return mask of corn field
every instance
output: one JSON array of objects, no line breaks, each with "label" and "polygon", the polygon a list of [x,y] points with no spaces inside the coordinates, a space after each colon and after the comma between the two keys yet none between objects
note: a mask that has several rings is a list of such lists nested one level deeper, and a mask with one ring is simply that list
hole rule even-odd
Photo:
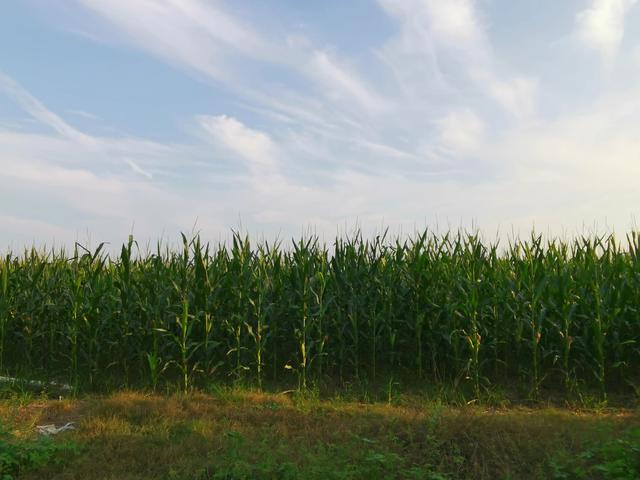
[{"label": "corn field", "polygon": [[586,387],[605,395],[632,388],[640,377],[640,235],[633,233],[620,243],[613,236],[580,238],[565,242],[533,235],[525,240],[515,240],[505,247],[484,243],[477,234],[462,233],[438,235],[427,232],[408,238],[390,239],[385,235],[365,240],[360,234],[338,239],[328,247],[312,236],[287,245],[264,243],[253,246],[248,238],[235,234],[232,243],[213,246],[183,236],[182,248],[157,247],[154,252],[142,253],[131,237],[118,256],[105,254],[102,245],[94,252],[77,245],[74,252],[29,250],[0,259],[0,373],[67,382],[80,391],[105,391],[126,387],[158,389],[169,384],[186,390],[214,381],[247,381],[263,387],[264,382],[305,386],[362,379],[373,382],[394,376],[414,385],[443,384],[462,386],[478,396],[492,385],[515,385],[535,397],[542,387],[568,392]]}]

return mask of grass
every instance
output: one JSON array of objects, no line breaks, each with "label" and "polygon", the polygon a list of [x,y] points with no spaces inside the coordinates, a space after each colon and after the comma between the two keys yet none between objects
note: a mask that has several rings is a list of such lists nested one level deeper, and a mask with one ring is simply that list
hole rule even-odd
[{"label": "grass", "polygon": [[446,406],[419,396],[397,395],[392,402],[360,402],[342,398],[323,399],[294,392],[279,394],[219,386],[209,394],[198,393],[163,396],[133,392],[127,392],[60,401],[17,396],[0,404],[0,419],[23,443],[28,440],[35,424],[76,422],[78,431],[62,433],[54,442],[72,443],[75,449],[58,451],[56,462],[30,470],[18,478],[31,479],[236,479],[509,479],[638,478],[629,476],[640,467],[640,411],[632,409],[561,409],[553,407],[527,407],[491,408],[480,406]]}]

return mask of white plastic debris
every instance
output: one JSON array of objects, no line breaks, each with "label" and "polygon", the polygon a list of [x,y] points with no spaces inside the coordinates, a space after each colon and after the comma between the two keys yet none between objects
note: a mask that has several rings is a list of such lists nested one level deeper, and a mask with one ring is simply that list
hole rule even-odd
[{"label": "white plastic debris", "polygon": [[59,383],[54,381],[50,382],[44,382],[35,380],[31,380],[21,379],[13,377],[0,376],[0,383],[20,383],[25,385],[29,387],[38,388],[47,387],[54,388],[67,391],[73,390],[71,386],[67,384]]},{"label": "white plastic debris", "polygon": [[64,431],[71,430],[75,430],[74,422],[69,422],[61,427],[57,427],[53,424],[46,425],[36,426],[36,429],[41,435],[48,436],[56,435]]}]

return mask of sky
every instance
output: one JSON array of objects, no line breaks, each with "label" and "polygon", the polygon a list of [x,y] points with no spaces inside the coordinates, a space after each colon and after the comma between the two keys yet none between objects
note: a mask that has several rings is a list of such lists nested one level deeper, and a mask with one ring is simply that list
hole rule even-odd
[{"label": "sky", "polygon": [[0,6],[0,249],[20,249],[29,245],[119,244],[132,234],[141,241],[176,240],[181,232],[199,232],[206,240],[219,241],[236,229],[264,239],[289,238],[312,232],[327,240],[359,227],[365,232],[465,229],[476,228],[490,236],[528,235],[532,230],[564,237],[592,231],[616,231],[620,236],[635,228],[640,206],[640,5],[638,0],[334,0],[312,1],[286,0],[4,0]]}]

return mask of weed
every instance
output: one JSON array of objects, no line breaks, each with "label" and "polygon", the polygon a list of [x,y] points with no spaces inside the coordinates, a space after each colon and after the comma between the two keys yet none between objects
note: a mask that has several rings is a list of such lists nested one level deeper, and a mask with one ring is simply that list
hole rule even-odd
[{"label": "weed", "polygon": [[48,438],[39,438],[32,440],[24,440],[16,438],[0,424],[0,480],[11,480],[19,478],[19,475],[27,471],[40,468],[50,463],[61,463],[71,454],[76,454],[79,450],[76,444],[66,441],[62,442],[53,440]]}]

